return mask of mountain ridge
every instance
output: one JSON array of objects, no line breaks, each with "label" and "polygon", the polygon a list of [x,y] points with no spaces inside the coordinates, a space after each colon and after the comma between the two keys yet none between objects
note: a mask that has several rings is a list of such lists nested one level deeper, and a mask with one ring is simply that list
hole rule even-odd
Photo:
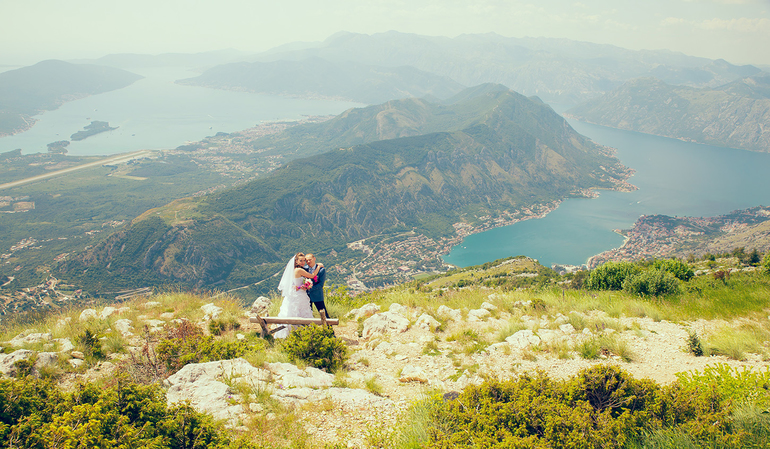
[{"label": "mountain ridge", "polygon": [[[64,273],[78,277],[92,265],[116,282],[120,282],[122,247],[140,248],[127,259],[147,261],[133,267],[150,273],[149,278],[211,286],[235,287],[266,278],[284,261],[276,254],[288,254],[304,248],[316,248],[320,254],[339,254],[338,264],[357,257],[347,243],[387,232],[413,232],[431,239],[447,238],[456,234],[453,224],[499,211],[514,211],[520,208],[557,201],[568,196],[583,196],[586,188],[614,188],[629,175],[608,150],[577,134],[565,121],[546,106],[515,93],[500,91],[467,99],[477,111],[486,103],[486,113],[460,130],[435,131],[419,135],[374,141],[337,149],[291,161],[262,178],[220,193],[191,200],[183,222],[171,223],[179,217],[160,208],[144,215],[174,217],[143,224],[139,219],[123,234],[115,234],[66,265]],[[216,243],[229,235],[239,235],[237,248],[217,248]],[[213,253],[197,252],[194,234],[206,242]],[[368,114],[367,121],[375,123],[377,114]],[[206,222],[219,224],[205,231]],[[158,236],[156,240],[146,238],[147,233]],[[208,266],[208,260],[222,261]],[[413,104],[412,100],[395,103]]]},{"label": "mountain ridge", "polygon": [[700,89],[684,86],[672,86],[654,78],[638,78],[603,96],[566,111],[568,115],[577,119],[601,125],[713,145],[724,146],[764,152],[770,152],[770,73],[762,73],[729,83],[716,89]]}]

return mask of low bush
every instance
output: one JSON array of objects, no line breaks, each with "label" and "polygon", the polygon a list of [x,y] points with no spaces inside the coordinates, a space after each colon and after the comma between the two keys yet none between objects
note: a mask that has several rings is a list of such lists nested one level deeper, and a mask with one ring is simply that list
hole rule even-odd
[{"label": "low bush", "polygon": [[98,447],[107,449],[114,448],[144,447],[161,449],[168,448],[217,448],[256,447],[248,443],[233,441],[221,425],[216,423],[211,416],[200,413],[187,404],[168,407],[161,387],[157,385],[141,385],[127,381],[125,376],[119,374],[108,385],[81,384],[71,392],[63,392],[55,383],[31,377],[18,380],[0,380],[0,438],[0,447],[63,448]]},{"label": "low bush", "polygon": [[652,264],[652,268],[670,273],[678,279],[687,282],[695,275],[690,265],[678,259],[667,259],[665,260],[657,260]]},{"label": "low bush", "polygon": [[631,294],[642,296],[657,296],[672,295],[681,293],[681,288],[679,282],[675,276],[666,271],[655,269],[650,269],[628,277],[623,281],[623,290]]},{"label": "low bush", "polygon": [[642,271],[636,264],[629,262],[615,262],[609,261],[591,271],[584,283],[585,288],[592,290],[622,290],[624,281],[629,277],[637,274]]},{"label": "low bush", "polygon": [[317,368],[334,371],[343,367],[348,358],[348,349],[344,342],[335,336],[331,326],[308,325],[300,327],[292,331],[282,344],[281,349],[293,361],[301,360]]},{"label": "low bush", "polygon": [[218,340],[210,335],[204,335],[203,330],[188,320],[183,320],[177,324],[166,328],[164,337],[160,339],[155,349],[158,361],[162,363],[169,370],[168,374],[172,374],[188,364],[236,358],[244,354],[248,348],[243,341],[232,341]]},{"label": "low bush", "polygon": [[[663,387],[650,380],[634,378],[616,366],[598,365],[582,371],[571,379],[553,380],[540,372],[505,381],[493,379],[468,387],[456,397],[434,396],[414,406],[430,413],[421,422],[421,436],[413,435],[409,447],[448,448],[458,447],[511,448],[625,448],[719,447],[724,448],[760,447],[767,442],[770,418],[755,406],[733,407],[734,394],[719,386],[736,382],[734,374],[723,371],[710,372],[705,376],[695,375]],[[756,388],[764,377],[756,374],[750,388]]]}]

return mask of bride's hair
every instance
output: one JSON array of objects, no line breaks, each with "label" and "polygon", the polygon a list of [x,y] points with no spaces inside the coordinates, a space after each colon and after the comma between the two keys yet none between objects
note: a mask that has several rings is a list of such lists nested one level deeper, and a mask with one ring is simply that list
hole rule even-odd
[{"label": "bride's hair", "polygon": [[294,268],[302,266],[299,263],[299,258],[305,256],[304,253],[300,252],[294,256],[294,266],[296,267]]}]

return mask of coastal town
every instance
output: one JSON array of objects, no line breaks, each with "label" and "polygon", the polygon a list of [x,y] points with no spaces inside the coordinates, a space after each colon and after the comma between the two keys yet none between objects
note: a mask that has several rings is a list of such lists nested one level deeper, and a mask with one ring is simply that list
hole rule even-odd
[{"label": "coastal town", "polygon": [[[624,236],[625,240],[622,246],[591,257],[588,263],[588,268],[594,268],[608,261],[629,261],[675,257],[686,258],[691,255],[700,257],[709,252],[728,251],[740,246],[740,239],[733,243],[729,239],[725,239],[725,245],[721,248],[710,243],[717,237],[723,238],[749,231],[770,221],[770,208],[760,206],[715,217],[672,217],[664,215],[645,215],[639,218],[632,229],[615,231]],[[768,245],[767,240],[763,243],[753,238],[755,245]],[[768,250],[761,246],[757,249]]]}]

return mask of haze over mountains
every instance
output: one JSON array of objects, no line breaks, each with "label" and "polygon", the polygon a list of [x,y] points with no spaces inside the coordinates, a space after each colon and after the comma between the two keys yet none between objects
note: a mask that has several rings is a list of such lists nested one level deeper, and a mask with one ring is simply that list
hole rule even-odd
[{"label": "haze over mountains", "polygon": [[[425,36],[391,31],[369,35],[344,32],[335,34],[319,44],[285,46],[251,57],[253,62],[303,61],[317,57],[336,64],[358,64],[391,68],[409,66],[422,71],[449,78],[465,86],[473,86],[483,83],[500,83],[527,96],[536,95],[547,102],[574,104],[590,99],[615,88],[630,79],[645,76],[656,76],[667,82],[698,87],[713,87],[760,72],[758,68],[751,66],[736,66],[721,60],[711,60],[663,50],[651,51],[634,51],[613,46],[550,38],[508,38],[493,33],[464,35],[454,38]],[[211,83],[221,76],[220,85],[233,80],[234,73],[243,72],[239,66],[218,69],[215,76],[206,79]]]},{"label": "haze over mountains", "polygon": [[46,60],[31,66],[0,73],[0,136],[21,132],[32,126],[35,121],[34,116],[48,110],[54,110],[65,102],[125,87],[143,77],[120,69],[99,65],[72,64],[64,61]]}]

